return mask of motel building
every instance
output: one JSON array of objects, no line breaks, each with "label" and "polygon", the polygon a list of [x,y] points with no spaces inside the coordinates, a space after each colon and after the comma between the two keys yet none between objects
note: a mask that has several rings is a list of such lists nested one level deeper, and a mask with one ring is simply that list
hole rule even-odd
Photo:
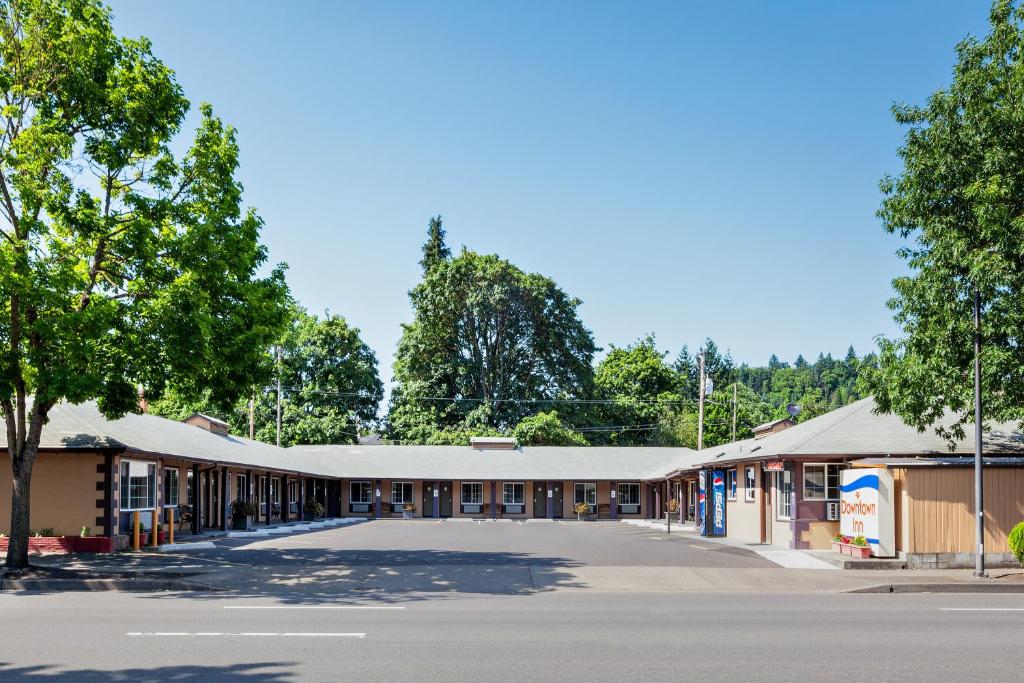
[{"label": "motel building", "polygon": [[[523,447],[503,438],[475,438],[470,446],[420,446],[350,445],[277,447],[231,434],[225,422],[197,413],[181,423],[145,413],[106,421],[93,403],[57,405],[51,412],[31,483],[31,523],[33,530],[52,529],[55,535],[79,536],[83,526],[121,550],[128,545],[136,512],[147,531],[155,519],[166,541],[173,522],[175,542],[233,528],[231,505],[236,500],[252,501],[254,514],[244,521],[249,528],[309,519],[307,501],[319,501],[326,516],[371,519],[576,519],[575,503],[588,503],[587,520],[663,519],[671,497],[680,503],[672,520],[736,542],[800,549],[827,549],[843,523],[871,540],[873,555],[904,558],[911,567],[971,566],[974,544],[972,431],[954,449],[930,432],[920,434],[893,416],[873,414],[873,400],[866,399],[799,424],[783,420],[758,427],[753,438],[700,451],[683,448],[603,447]],[[1007,532],[1024,518],[1024,435],[1007,425],[998,425],[985,434],[987,560],[995,565],[1012,561],[1007,544]],[[0,461],[0,532],[9,533],[10,463]]]}]

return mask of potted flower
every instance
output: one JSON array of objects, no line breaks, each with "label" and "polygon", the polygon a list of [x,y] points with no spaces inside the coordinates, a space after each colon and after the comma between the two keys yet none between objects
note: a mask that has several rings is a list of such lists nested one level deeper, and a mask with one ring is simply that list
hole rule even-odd
[{"label": "potted flower", "polygon": [[412,519],[416,508],[414,504],[410,502],[403,503],[402,509],[403,519]]},{"label": "potted flower", "polygon": [[308,498],[305,502],[304,507],[304,511],[307,517],[315,520],[325,516],[325,510],[323,505],[314,498]]},{"label": "potted flower", "polygon": [[249,518],[255,516],[258,512],[254,502],[240,499],[236,499],[231,505],[232,517],[232,528],[235,530],[247,530],[249,527]]},{"label": "potted flower", "polygon": [[849,546],[850,548],[850,555],[857,558],[866,559],[870,557],[871,550],[870,545],[865,537],[860,535],[853,539]]},{"label": "potted flower", "polygon": [[842,547],[841,547],[844,542],[844,536],[841,534],[836,534],[832,539],[832,551],[842,554]]},{"label": "potted flower", "polygon": [[583,521],[584,515],[590,514],[590,507],[588,503],[581,501],[575,504],[573,508],[574,511],[577,515],[579,521]]}]

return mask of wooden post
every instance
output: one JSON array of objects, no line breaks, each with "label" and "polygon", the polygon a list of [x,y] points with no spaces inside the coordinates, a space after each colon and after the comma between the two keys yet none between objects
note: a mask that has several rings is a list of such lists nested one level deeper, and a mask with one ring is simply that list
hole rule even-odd
[{"label": "wooden post", "polygon": [[158,533],[160,528],[159,517],[159,512],[157,508],[154,508],[151,512],[151,530],[150,547],[158,547]]},{"label": "wooden post", "polygon": [[175,520],[175,508],[168,508],[168,540],[169,544],[174,544]]},{"label": "wooden post", "polygon": [[134,510],[132,520],[133,528],[133,536],[132,547],[134,551],[139,551],[140,547],[140,527],[141,523],[139,510]]}]

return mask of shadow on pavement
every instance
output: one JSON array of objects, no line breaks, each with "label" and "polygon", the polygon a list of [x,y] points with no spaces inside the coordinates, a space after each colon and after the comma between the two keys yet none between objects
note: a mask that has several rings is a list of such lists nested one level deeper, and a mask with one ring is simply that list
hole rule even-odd
[{"label": "shadow on pavement", "polygon": [[181,665],[115,670],[79,669],[56,670],[47,665],[17,666],[0,662],[0,679],[6,683],[47,680],[60,681],[103,681],[120,680],[136,682],[189,682],[212,681],[281,682],[298,680],[290,671],[297,665],[293,662],[283,662],[225,665],[221,666]]},{"label": "shadow on pavement", "polygon": [[572,570],[581,564],[564,558],[544,557],[521,553],[430,550],[311,549],[247,549],[242,557],[236,556],[219,564],[211,563],[202,573],[190,579],[219,591],[153,594],[156,599],[168,597],[192,599],[269,598],[288,604],[316,603],[325,601],[402,602],[464,594],[526,595],[563,588],[583,588]]}]

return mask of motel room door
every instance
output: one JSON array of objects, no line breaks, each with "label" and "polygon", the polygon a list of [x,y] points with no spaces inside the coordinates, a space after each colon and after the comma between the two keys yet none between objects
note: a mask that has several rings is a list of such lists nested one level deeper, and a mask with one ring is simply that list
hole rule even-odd
[{"label": "motel room door", "polygon": [[551,487],[553,494],[553,501],[552,505],[554,518],[561,518],[564,516],[563,507],[563,487],[562,482],[552,482]]},{"label": "motel room door", "polygon": [[424,481],[422,487],[422,501],[421,512],[423,517],[434,517],[434,502],[433,494],[434,488],[434,482],[428,481]]},{"label": "motel room door", "polygon": [[440,489],[439,510],[441,518],[452,517],[453,495],[453,483],[449,481],[438,482]]},{"label": "motel room door", "polygon": [[533,516],[536,518],[543,518],[547,516],[547,492],[546,482],[534,482],[533,503]]},{"label": "motel room door", "polygon": [[439,516],[443,518],[452,516],[453,492],[453,486],[451,481],[434,482],[432,481],[424,481],[422,488],[422,507],[421,509],[423,517],[434,517],[434,496],[436,487],[438,497],[438,510]]}]

